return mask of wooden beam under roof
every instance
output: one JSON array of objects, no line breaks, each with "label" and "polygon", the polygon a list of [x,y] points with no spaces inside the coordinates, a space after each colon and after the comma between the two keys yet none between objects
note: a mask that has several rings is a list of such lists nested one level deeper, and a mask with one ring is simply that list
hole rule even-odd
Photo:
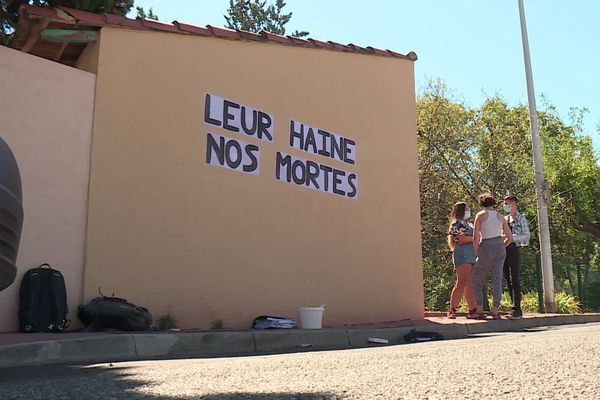
[{"label": "wooden beam under roof", "polygon": [[60,61],[61,58],[63,54],[69,43],[67,42],[63,42],[60,47],[58,51],[54,57],[53,58],[54,61]]},{"label": "wooden beam under roof", "polygon": [[99,37],[99,32],[96,30],[83,30],[61,29],[43,29],[41,32],[41,38],[46,41],[64,43],[85,43],[90,42],[97,41]]},{"label": "wooden beam under roof", "polygon": [[45,29],[48,25],[50,21],[49,19],[42,19],[36,23],[32,26],[26,41],[21,48],[22,52],[29,53],[39,39],[41,35],[41,31]]}]

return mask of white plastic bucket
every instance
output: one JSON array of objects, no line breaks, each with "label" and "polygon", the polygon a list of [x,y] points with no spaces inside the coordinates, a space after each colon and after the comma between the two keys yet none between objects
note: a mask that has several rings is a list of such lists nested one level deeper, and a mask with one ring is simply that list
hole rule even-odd
[{"label": "white plastic bucket", "polygon": [[324,307],[299,307],[300,317],[300,321],[301,329],[322,329],[322,321],[323,317]]}]

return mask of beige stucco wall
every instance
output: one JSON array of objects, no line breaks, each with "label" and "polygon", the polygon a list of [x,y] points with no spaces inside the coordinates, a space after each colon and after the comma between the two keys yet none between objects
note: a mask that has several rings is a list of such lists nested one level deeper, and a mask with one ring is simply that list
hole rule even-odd
[{"label": "beige stucco wall", "polygon": [[[182,328],[209,328],[214,321],[223,320],[225,328],[246,328],[257,315],[298,316],[297,309],[306,298],[310,305],[326,304],[325,326],[422,318],[423,304],[413,63],[405,60],[276,45],[103,27],[100,45],[91,175],[85,298],[95,297],[98,287],[149,308],[156,318],[172,311]],[[353,201],[275,180],[275,155],[277,150],[359,174],[359,198]],[[267,112],[275,117],[275,140],[272,144],[203,123],[204,94],[208,92]],[[289,148],[289,119],[294,119],[347,136],[357,142],[357,163],[353,166]],[[260,176],[249,175],[205,164],[207,131],[260,146]]]},{"label": "beige stucco wall", "polygon": [[17,262],[18,274],[15,284],[0,293],[0,331],[15,331],[18,327],[18,290],[22,276],[26,270],[47,262],[59,269],[65,277],[71,320],[76,321],[76,308],[82,299],[84,244],[89,174],[89,163],[95,75],[1,46],[0,47],[0,134],[12,149],[20,168],[23,191],[24,223]]},{"label": "beige stucco wall", "polygon": [[80,55],[75,66],[79,69],[90,72],[96,74],[97,72],[99,52],[99,41],[95,41],[87,44],[86,46]]}]

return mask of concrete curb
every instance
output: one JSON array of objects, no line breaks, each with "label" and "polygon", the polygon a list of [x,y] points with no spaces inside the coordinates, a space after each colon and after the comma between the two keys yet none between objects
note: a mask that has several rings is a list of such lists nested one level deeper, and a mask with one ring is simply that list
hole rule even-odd
[{"label": "concrete curb", "polygon": [[261,355],[307,351],[380,347],[385,345],[368,342],[369,338],[388,339],[388,345],[395,345],[405,343],[403,336],[414,329],[421,331],[432,331],[440,334],[446,339],[466,338],[470,335],[486,333],[515,331],[546,326],[600,322],[600,314],[582,314],[580,315],[555,315],[526,318],[519,320],[476,321],[419,325],[402,327],[308,330],[283,330],[220,332],[113,334],[72,339],[41,341],[0,346],[0,368],[50,364],[73,364],[144,360]]}]

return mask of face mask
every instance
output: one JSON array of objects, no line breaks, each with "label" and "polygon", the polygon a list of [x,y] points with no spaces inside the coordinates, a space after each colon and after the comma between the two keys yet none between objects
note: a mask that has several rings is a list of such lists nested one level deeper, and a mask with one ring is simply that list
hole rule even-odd
[{"label": "face mask", "polygon": [[503,204],[503,210],[507,213],[509,213],[511,209],[509,204]]},{"label": "face mask", "polygon": [[465,220],[469,219],[471,215],[471,211],[470,210],[466,210],[464,214],[464,218]]}]

